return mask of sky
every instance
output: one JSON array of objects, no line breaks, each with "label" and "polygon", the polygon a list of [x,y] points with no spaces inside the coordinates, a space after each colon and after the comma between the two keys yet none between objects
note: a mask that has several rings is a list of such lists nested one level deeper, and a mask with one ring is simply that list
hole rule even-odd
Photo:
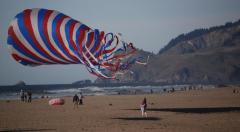
[{"label": "sky", "polygon": [[234,22],[240,19],[240,0],[1,0],[0,3],[0,79],[0,85],[12,85],[17,83],[21,80],[28,84],[68,84],[79,80],[88,79],[95,80],[96,77],[88,73],[84,65],[53,65],[32,67],[24,66],[17,62],[11,57],[7,47],[7,30],[10,22],[16,14],[26,9],[35,8],[41,8],[57,10],[71,17],[84,23],[93,29],[99,29],[108,32],[121,33],[126,41],[134,43],[135,47],[147,51],[156,53],[172,39],[180,34],[189,32],[198,28],[206,28],[218,25],[222,25],[230,21]]}]

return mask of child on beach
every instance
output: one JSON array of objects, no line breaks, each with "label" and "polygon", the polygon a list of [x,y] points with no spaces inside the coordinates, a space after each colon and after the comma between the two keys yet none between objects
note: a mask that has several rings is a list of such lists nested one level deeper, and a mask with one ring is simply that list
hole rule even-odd
[{"label": "child on beach", "polygon": [[147,111],[146,113],[147,106],[147,102],[146,97],[145,97],[142,102],[140,106],[141,111],[142,115],[143,118],[144,114],[146,118],[147,116]]}]

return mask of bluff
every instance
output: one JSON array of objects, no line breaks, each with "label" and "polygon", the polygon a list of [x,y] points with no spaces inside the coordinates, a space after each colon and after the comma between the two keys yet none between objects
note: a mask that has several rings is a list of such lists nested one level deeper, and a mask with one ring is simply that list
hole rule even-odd
[{"label": "bluff", "polygon": [[182,34],[175,38],[170,41],[165,47],[160,50],[158,54],[153,54],[142,50],[138,50],[137,56],[141,56],[145,58],[150,55],[150,58],[147,66],[139,65],[135,64],[129,69],[134,72],[131,74],[127,73],[121,76],[119,76],[118,80],[107,80],[98,78],[95,82],[97,83],[102,82],[110,83],[127,82],[159,82],[172,84],[179,83],[240,83],[240,20],[233,23],[229,22],[224,25],[212,27],[207,29],[197,29],[191,32],[184,34]]}]

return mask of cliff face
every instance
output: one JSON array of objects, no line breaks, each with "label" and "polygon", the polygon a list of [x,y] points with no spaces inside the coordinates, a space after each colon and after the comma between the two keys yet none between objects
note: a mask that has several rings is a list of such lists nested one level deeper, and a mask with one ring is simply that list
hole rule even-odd
[{"label": "cliff face", "polygon": [[[129,69],[133,71],[133,74],[125,74],[118,79],[120,80],[111,81],[107,80],[107,82],[156,82],[179,83],[223,83],[240,82],[240,21],[233,23],[228,23],[223,26],[214,27],[207,29],[198,29],[186,34],[179,35],[178,37],[171,40],[164,48],[160,50],[159,54],[155,55],[144,51],[139,51],[136,56],[142,56],[146,58],[149,54],[150,56],[149,62],[147,66],[139,65],[135,64]],[[96,79],[97,82],[102,81],[102,79]]]}]

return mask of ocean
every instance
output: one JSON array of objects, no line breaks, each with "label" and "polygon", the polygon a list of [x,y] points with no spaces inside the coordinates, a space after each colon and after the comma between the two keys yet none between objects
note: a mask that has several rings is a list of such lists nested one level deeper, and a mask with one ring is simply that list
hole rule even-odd
[{"label": "ocean", "polygon": [[[93,86],[89,87],[77,88],[69,88],[63,89],[65,88],[50,90],[44,89],[39,92],[39,90],[37,91],[32,90],[32,97],[33,99],[44,98],[54,98],[59,97],[74,96],[75,94],[79,94],[81,91],[84,96],[92,96],[111,95],[124,95],[129,94],[127,95],[134,94],[140,94],[161,93],[171,91],[174,87],[174,90],[187,90],[191,87],[193,86],[189,85],[166,85],[164,86],[130,86],[110,87],[99,87]],[[20,99],[20,94],[19,96],[20,91],[8,91],[4,90],[2,93],[0,88],[0,100],[15,100]],[[198,85],[193,87],[195,89],[203,88],[208,87],[215,87],[213,86],[206,86]]]}]

